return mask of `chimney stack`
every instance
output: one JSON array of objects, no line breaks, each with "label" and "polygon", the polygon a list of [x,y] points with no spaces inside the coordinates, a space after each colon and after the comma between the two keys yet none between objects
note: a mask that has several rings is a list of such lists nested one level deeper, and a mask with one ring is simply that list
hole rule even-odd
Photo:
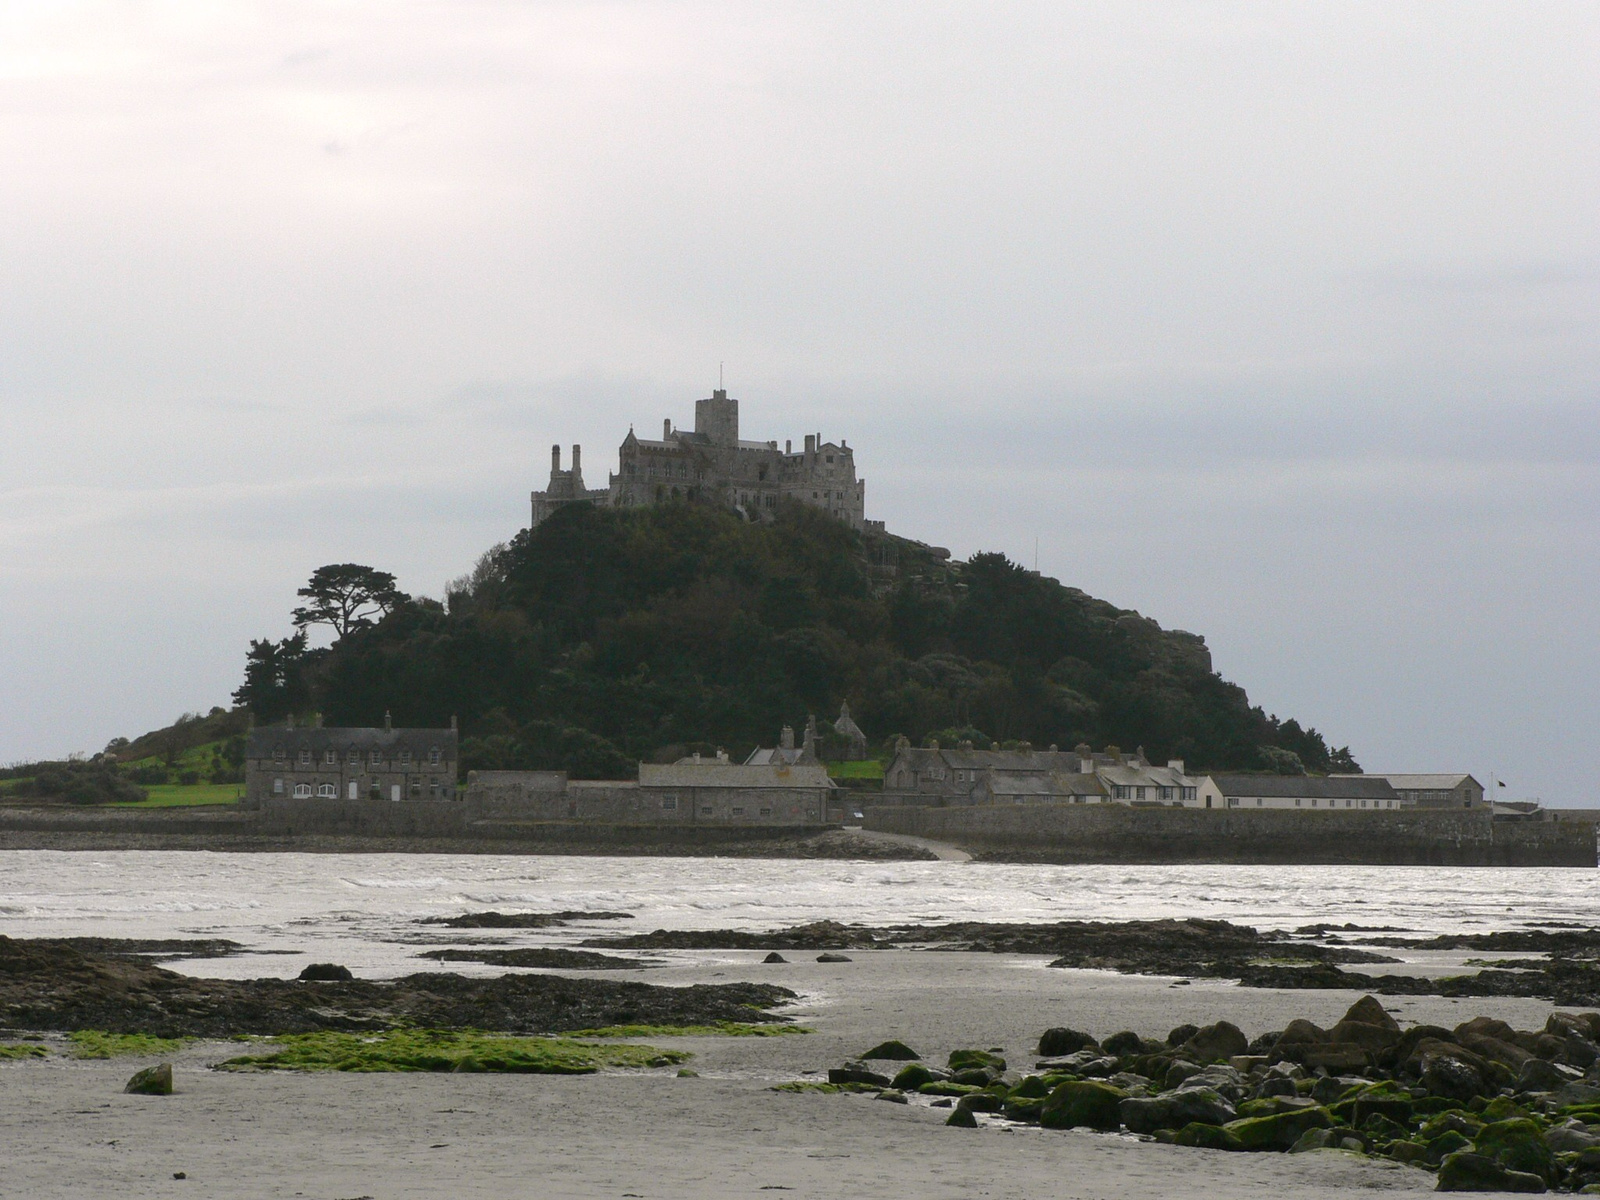
[{"label": "chimney stack", "polygon": [[670,418],[664,418],[663,423],[663,440],[670,440],[671,436],[671,423]]},{"label": "chimney stack", "polygon": [[384,716],[384,729],[386,733],[392,731],[392,723],[390,711],[386,709]]},{"label": "chimney stack", "polygon": [[552,445],[551,469],[553,474],[560,471],[560,467],[561,453],[559,444]]},{"label": "chimney stack", "polygon": [[572,473],[575,480],[581,475],[581,446],[575,443],[572,448]]},{"label": "chimney stack", "polygon": [[457,715],[452,714],[450,721],[450,729],[453,731],[458,731],[458,720]]},{"label": "chimney stack", "polygon": [[816,435],[806,435],[805,442],[805,454],[813,454],[816,449]]}]

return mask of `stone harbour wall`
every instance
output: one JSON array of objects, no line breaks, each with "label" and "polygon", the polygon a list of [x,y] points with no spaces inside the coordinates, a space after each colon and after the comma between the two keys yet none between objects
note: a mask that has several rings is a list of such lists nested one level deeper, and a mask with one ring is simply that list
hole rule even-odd
[{"label": "stone harbour wall", "polygon": [[1473,866],[1597,866],[1594,821],[1494,821],[1488,812],[1449,810],[1299,812],[1291,810],[1212,810],[1042,804],[970,807],[871,806],[865,810],[865,830],[924,837],[957,844],[982,858],[1061,863],[1230,863]]}]

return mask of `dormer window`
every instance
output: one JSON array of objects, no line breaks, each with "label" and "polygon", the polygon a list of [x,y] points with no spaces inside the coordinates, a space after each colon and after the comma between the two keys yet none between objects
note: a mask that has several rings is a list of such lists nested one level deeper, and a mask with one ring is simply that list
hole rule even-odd
[{"label": "dormer window", "polygon": [[381,751],[374,749],[370,755],[370,761],[373,766],[381,765],[383,761],[383,757]]},{"label": "dormer window", "polygon": [[306,748],[302,748],[299,752],[298,756],[298,760],[301,765],[306,766],[310,765],[311,761],[311,754],[310,750]]},{"label": "dormer window", "polygon": [[408,765],[412,762],[412,754],[410,750],[405,750],[401,752],[400,759],[401,763]]},{"label": "dormer window", "polygon": [[284,747],[280,745],[274,747],[272,756],[275,761],[281,762],[285,759],[286,755]]},{"label": "dormer window", "polygon": [[324,762],[329,765],[333,765],[337,763],[337,751],[330,747],[325,751],[324,758]]},{"label": "dormer window", "polygon": [[442,756],[440,748],[436,746],[432,746],[429,751],[429,765],[436,766],[440,764]]},{"label": "dormer window", "polygon": [[357,748],[351,747],[348,752],[348,762],[352,765],[358,765],[360,760],[360,753]]}]

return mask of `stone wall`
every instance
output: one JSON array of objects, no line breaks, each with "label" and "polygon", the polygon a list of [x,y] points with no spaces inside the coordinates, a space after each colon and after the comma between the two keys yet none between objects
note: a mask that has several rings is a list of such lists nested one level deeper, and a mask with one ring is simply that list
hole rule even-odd
[{"label": "stone wall", "polygon": [[874,806],[866,810],[864,827],[870,831],[913,835],[954,842],[981,857],[1020,861],[1075,863],[1153,863],[1200,862],[1472,866],[1596,866],[1595,823],[1588,821],[1495,822],[1485,811],[1429,810],[1396,812],[1344,811],[1142,809],[1115,805],[1078,806],[1030,805],[1013,807],[949,808]]}]

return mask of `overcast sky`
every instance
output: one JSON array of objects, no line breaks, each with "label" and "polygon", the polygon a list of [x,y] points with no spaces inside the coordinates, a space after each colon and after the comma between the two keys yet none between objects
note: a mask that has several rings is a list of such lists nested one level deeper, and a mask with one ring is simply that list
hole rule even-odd
[{"label": "overcast sky", "polygon": [[11,3],[0,13],[0,761],[87,750],[229,700],[249,637],[285,636],[296,587],[322,562],[367,561],[427,595],[527,522],[527,493],[546,482],[551,442],[583,443],[589,484],[602,483],[629,424],[688,423],[724,361],[748,437],[846,437],[866,478],[868,515],[958,553],[1004,552],[1097,596],[1207,637],[1218,669],[1269,711],[1315,725],[1371,769],[1498,772],[1510,797],[1600,805],[1594,761],[1600,694],[1600,159],[1600,8],[1592,3],[657,3]]}]

